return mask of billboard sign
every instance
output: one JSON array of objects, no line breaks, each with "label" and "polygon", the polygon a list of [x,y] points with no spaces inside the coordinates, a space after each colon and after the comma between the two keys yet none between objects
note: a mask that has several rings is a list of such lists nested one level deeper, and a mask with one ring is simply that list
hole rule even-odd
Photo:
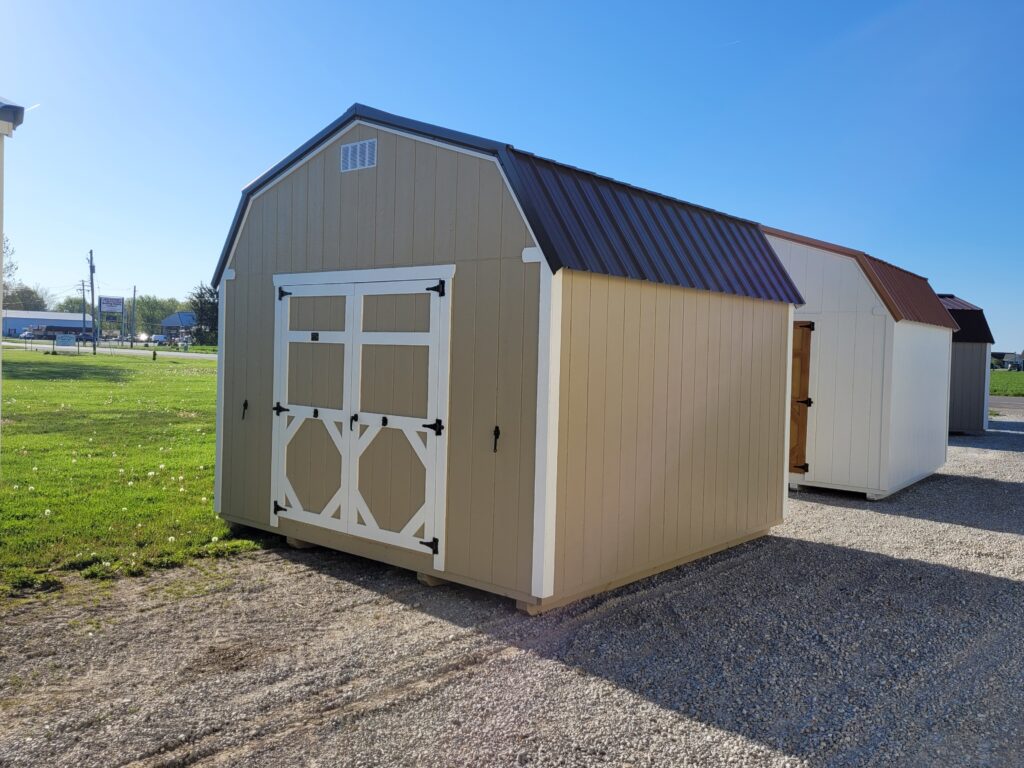
[{"label": "billboard sign", "polygon": [[124,310],[124,297],[111,297],[99,296],[99,308],[101,314],[121,314]]},{"label": "billboard sign", "polygon": [[76,343],[77,339],[75,334],[61,333],[55,335],[55,347],[76,347]]}]

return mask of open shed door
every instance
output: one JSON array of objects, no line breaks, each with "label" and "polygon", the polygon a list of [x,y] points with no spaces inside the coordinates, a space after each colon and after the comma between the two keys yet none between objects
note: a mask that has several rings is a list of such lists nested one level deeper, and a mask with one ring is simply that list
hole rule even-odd
[{"label": "open shed door", "polygon": [[[433,555],[435,570],[443,570],[450,316],[450,278],[320,283],[301,283],[321,275],[277,276],[277,316],[271,525],[285,518]],[[358,273],[370,278],[389,269]],[[322,273],[325,278],[346,273]]]},{"label": "open shed door", "polygon": [[790,450],[789,463],[790,471],[796,473],[807,473],[809,469],[807,457],[808,410],[813,404],[810,394],[809,378],[810,372],[811,339],[814,328],[814,322],[795,322],[793,330],[792,373],[792,395],[790,423]]}]

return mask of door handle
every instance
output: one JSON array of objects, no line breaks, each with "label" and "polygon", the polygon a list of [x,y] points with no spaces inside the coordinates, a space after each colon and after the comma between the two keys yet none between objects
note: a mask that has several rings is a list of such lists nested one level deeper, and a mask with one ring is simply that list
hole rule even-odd
[{"label": "door handle", "polygon": [[804,399],[794,401],[798,404],[804,405],[808,407],[813,406],[813,399],[809,397]]}]

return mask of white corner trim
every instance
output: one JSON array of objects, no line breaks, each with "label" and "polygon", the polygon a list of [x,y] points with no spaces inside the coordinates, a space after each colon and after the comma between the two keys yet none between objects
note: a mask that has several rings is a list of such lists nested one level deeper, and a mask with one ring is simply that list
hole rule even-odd
[{"label": "white corner trim", "polygon": [[542,259],[542,253],[540,248],[536,246],[522,248],[522,259],[523,263],[540,263]]},{"label": "white corner trim", "polygon": [[793,379],[792,381],[793,363],[794,325],[795,307],[791,303],[788,308],[787,331],[786,378],[784,412],[784,432],[782,485],[783,515],[785,515],[785,510],[788,493],[790,474],[791,416]]},{"label": "white corner trim", "polygon": [[300,273],[282,273],[273,275],[274,287],[292,285],[315,285],[345,283],[390,282],[408,280],[439,279],[452,279],[456,270],[456,264],[441,264],[424,266],[312,272]]},{"label": "white corner trim", "polygon": [[225,335],[227,305],[226,300],[226,282],[235,278],[234,270],[228,268],[223,272],[221,280],[217,287],[218,293],[218,334],[216,394],[215,415],[215,459],[214,510],[219,515],[221,511],[223,480],[224,389]]},{"label": "white corner trim", "polygon": [[537,598],[551,597],[554,591],[558,440],[562,302],[562,270],[554,274],[543,260],[538,259],[540,272],[540,292],[537,383],[537,408],[534,507],[532,580],[531,594]]}]

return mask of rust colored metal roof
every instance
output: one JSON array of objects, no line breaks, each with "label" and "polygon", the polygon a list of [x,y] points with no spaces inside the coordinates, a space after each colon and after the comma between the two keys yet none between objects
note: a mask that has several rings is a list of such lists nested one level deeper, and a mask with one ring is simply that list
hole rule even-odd
[{"label": "rust colored metal roof", "polygon": [[762,225],[763,233],[852,257],[858,264],[896,321],[906,320],[950,329],[956,331],[959,327],[930,285],[926,278],[858,250]]},{"label": "rust colored metal roof", "polygon": [[994,344],[993,336],[982,309],[952,294],[939,294],[939,298],[959,326],[959,330],[953,334],[953,341],[963,343],[975,343]]}]

